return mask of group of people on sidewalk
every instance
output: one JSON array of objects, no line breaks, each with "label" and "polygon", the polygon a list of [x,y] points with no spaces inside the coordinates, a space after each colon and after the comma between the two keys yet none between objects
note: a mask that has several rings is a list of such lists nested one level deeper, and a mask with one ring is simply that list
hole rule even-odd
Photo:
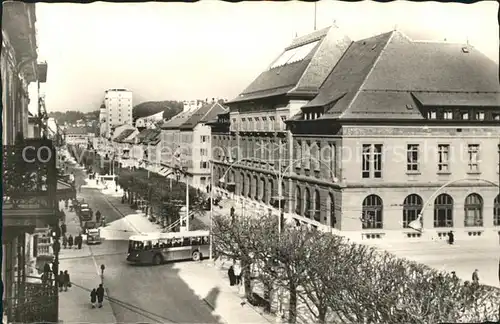
[{"label": "group of people on sidewalk", "polygon": [[70,275],[66,269],[63,273],[62,269],[58,274],[54,272],[55,270],[54,263],[51,270],[49,263],[45,263],[41,277],[41,280],[43,284],[52,283],[52,277],[57,288],[58,287],[60,292],[67,291],[70,286],[71,288],[71,284]]},{"label": "group of people on sidewalk", "polygon": [[100,308],[101,308],[103,303],[104,297],[104,289],[102,284],[99,284],[99,286],[91,291],[90,296],[92,308],[95,308],[96,306],[96,301],[97,303],[97,307]]},{"label": "group of people on sidewalk", "polygon": [[70,234],[69,236],[63,235],[62,237],[62,241],[63,247],[65,250],[68,246],[71,250],[73,248],[73,244],[75,248],[80,249],[82,248],[83,241],[83,238],[81,234],[78,234],[78,236],[74,237]]}]

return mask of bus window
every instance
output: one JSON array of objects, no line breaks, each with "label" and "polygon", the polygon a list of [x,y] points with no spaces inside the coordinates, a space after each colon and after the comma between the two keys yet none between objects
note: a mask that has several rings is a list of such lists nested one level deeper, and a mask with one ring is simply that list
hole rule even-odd
[{"label": "bus window", "polygon": [[130,251],[131,250],[142,250],[143,248],[143,243],[139,241],[130,241],[129,246],[129,253]]},{"label": "bus window", "polygon": [[161,240],[161,244],[160,242],[162,248],[168,248],[172,247],[172,240],[170,239],[165,239]]},{"label": "bus window", "polygon": [[196,245],[200,245],[201,243],[202,238],[200,237],[192,237],[191,240],[191,245],[196,246]]},{"label": "bus window", "polygon": [[159,240],[154,240],[153,243],[153,248],[159,248]]},{"label": "bus window", "polygon": [[191,241],[189,237],[185,238],[182,240],[182,246],[189,246],[191,245]]},{"label": "bus window", "polygon": [[172,245],[173,247],[177,247],[182,246],[182,240],[183,242],[182,238],[175,238],[173,239],[172,240]]},{"label": "bus window", "polygon": [[145,241],[144,244],[144,250],[148,250],[152,249],[152,242],[150,241]]},{"label": "bus window", "polygon": [[211,239],[207,236],[206,236],[202,238],[203,240],[203,244],[209,244],[210,240]]}]

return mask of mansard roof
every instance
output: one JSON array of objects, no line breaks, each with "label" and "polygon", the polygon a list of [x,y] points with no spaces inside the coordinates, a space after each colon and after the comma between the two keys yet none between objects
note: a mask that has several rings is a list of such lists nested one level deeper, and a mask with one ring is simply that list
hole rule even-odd
[{"label": "mansard roof", "polygon": [[353,43],[327,78],[316,97],[303,107],[325,107],[325,113],[321,118],[345,119],[358,118],[401,118],[424,119],[419,110],[413,108],[420,104],[441,106],[450,105],[463,105],[500,106],[500,88],[498,80],[498,65],[470,45],[413,41],[398,31],[393,31]]},{"label": "mansard roof", "polygon": [[267,70],[263,72],[236,98],[228,103],[240,102],[286,94],[309,95],[315,95],[330,72],[337,63],[352,41],[340,31],[336,26],[332,26],[295,39],[270,66]]}]

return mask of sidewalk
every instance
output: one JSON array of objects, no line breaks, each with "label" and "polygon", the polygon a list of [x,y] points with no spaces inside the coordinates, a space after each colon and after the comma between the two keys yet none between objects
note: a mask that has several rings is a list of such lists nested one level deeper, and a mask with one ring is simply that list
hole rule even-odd
[{"label": "sidewalk", "polygon": [[[220,316],[223,321],[230,324],[237,323],[273,323],[273,318],[265,314],[260,310],[255,308],[246,302],[243,295],[239,294],[237,287],[231,287],[226,277],[224,277],[218,268],[213,266],[209,261],[205,261],[189,265],[189,270],[182,270],[183,265],[179,264],[180,269],[179,273],[179,277],[183,279],[200,299],[204,300],[216,315]],[[243,291],[243,286],[240,290]]]},{"label": "sidewalk", "polygon": [[[77,249],[61,249],[59,263],[59,269],[63,271],[68,270],[71,279],[72,287],[66,291],[59,293],[59,320],[63,323],[116,323],[111,306],[107,300],[107,294],[102,309],[91,309],[90,300],[90,289],[97,287],[101,280],[89,246],[84,243],[81,250]],[[65,209],[66,217],[67,233],[76,236],[81,230],[78,218],[74,212]]]},{"label": "sidewalk", "polygon": [[[306,306],[300,299],[297,302],[297,324],[315,323],[315,319]],[[276,313],[278,308],[278,300],[277,291],[274,291],[272,301],[270,314],[264,313],[263,309],[252,306],[246,303],[269,322],[274,323],[277,317]],[[215,261],[215,268],[211,265],[209,260],[206,264],[207,267],[218,270],[223,278],[226,285],[229,280],[227,274],[227,272],[232,263],[231,261],[224,259]],[[285,288],[281,297],[283,313],[284,318],[288,317],[288,294]],[[252,291],[261,297],[264,296],[262,284],[258,280],[252,281]],[[244,289],[242,285],[240,292],[234,287],[227,286],[232,290],[235,295],[239,295],[241,299],[246,301],[244,295]]]}]

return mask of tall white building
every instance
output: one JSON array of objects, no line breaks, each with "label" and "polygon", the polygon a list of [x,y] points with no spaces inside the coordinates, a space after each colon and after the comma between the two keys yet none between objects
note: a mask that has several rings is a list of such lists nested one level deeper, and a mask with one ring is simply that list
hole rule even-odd
[{"label": "tall white building", "polygon": [[112,129],[117,126],[126,124],[128,125],[132,125],[132,111],[133,105],[132,96],[132,92],[126,89],[107,89],[105,93],[104,101],[100,111],[101,132],[101,136],[108,138],[111,136]]}]

